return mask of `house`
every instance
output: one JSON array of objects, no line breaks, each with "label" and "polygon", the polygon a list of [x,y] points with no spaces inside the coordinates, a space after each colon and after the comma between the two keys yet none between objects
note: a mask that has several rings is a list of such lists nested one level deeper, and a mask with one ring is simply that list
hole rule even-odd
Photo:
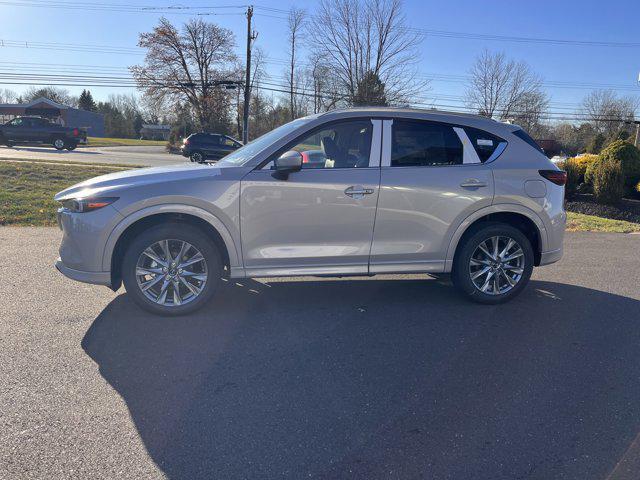
[{"label": "house", "polygon": [[159,140],[168,140],[170,132],[170,125],[163,125],[143,124],[140,133],[140,139]]},{"label": "house", "polygon": [[44,97],[40,97],[28,103],[18,104],[0,104],[0,123],[5,123],[18,116],[36,116],[44,118],[64,126],[77,127],[87,130],[87,136],[100,137],[104,137],[104,115],[99,113],[87,111],[60,104]]}]

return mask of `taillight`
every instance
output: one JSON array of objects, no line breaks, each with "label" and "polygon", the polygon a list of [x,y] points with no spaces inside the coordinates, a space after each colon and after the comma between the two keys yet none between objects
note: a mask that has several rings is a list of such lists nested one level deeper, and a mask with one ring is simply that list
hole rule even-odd
[{"label": "taillight", "polygon": [[305,164],[310,162],[308,153],[304,152],[301,152],[302,159],[302,163]]},{"label": "taillight", "polygon": [[183,144],[186,145],[190,144],[189,143],[189,139],[184,138],[186,139],[183,140]]},{"label": "taillight", "polygon": [[562,186],[566,184],[567,180],[567,172],[560,170],[539,170],[539,174],[546,179],[557,185]]},{"label": "taillight", "polygon": [[75,137],[79,136],[79,132],[78,128],[74,128],[72,133],[74,137]]}]

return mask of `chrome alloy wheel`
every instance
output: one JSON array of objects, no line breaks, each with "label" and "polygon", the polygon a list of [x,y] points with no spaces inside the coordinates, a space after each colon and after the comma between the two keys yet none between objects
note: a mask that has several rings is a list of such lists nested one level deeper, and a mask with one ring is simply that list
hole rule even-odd
[{"label": "chrome alloy wheel", "polygon": [[191,161],[197,163],[202,163],[204,159],[202,153],[198,152],[195,152],[191,154]]},{"label": "chrome alloy wheel", "polygon": [[65,147],[65,143],[63,139],[62,139],[59,138],[54,141],[54,147],[58,149],[62,149]]},{"label": "chrome alloy wheel", "polygon": [[182,240],[166,239],[154,243],[145,249],[140,255],[136,264],[136,278],[138,286],[146,297],[157,304],[170,307],[183,305],[196,299],[204,289],[208,277],[206,260],[200,251],[194,246]]},{"label": "chrome alloy wheel", "polygon": [[507,236],[493,236],[481,242],[474,251],[471,257],[469,267],[469,273],[474,286],[480,291],[486,294],[493,295],[505,294],[514,288],[523,276],[525,264],[525,257],[522,247],[513,239]]}]

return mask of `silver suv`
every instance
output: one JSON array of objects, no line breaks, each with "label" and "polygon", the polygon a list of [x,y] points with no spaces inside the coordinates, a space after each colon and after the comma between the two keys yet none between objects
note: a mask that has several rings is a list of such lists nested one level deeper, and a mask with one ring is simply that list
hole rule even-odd
[{"label": "silver suv", "polygon": [[361,108],[332,111],[299,119],[275,129],[225,157],[215,165],[189,165],[131,170],[95,178],[62,191],[54,198],[62,204],[57,217],[64,234],[56,267],[68,278],[118,289],[123,281],[129,295],[143,308],[161,314],[182,315],[202,307],[213,295],[222,277],[319,276],[375,275],[381,273],[450,273],[454,284],[472,300],[493,305],[513,298],[526,286],[534,266],[550,264],[561,258],[566,216],[563,206],[565,172],[558,170],[520,127],[472,115],[407,109]]}]

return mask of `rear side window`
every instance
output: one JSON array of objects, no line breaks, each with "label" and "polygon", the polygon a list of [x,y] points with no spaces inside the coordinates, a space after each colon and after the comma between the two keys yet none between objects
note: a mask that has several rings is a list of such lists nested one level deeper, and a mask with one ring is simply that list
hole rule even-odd
[{"label": "rear side window", "polygon": [[497,136],[479,129],[469,127],[465,127],[465,131],[479,158],[482,163],[486,162],[493,154],[502,142],[506,144],[505,140]]},{"label": "rear side window", "polygon": [[463,145],[459,137],[450,125],[429,122],[394,120],[392,132],[391,166],[426,166],[449,165],[461,165],[463,161]]},{"label": "rear side window", "polygon": [[519,138],[524,141],[539,152],[544,153],[544,150],[536,143],[534,139],[529,136],[524,130],[520,129],[513,132],[512,133]]}]

